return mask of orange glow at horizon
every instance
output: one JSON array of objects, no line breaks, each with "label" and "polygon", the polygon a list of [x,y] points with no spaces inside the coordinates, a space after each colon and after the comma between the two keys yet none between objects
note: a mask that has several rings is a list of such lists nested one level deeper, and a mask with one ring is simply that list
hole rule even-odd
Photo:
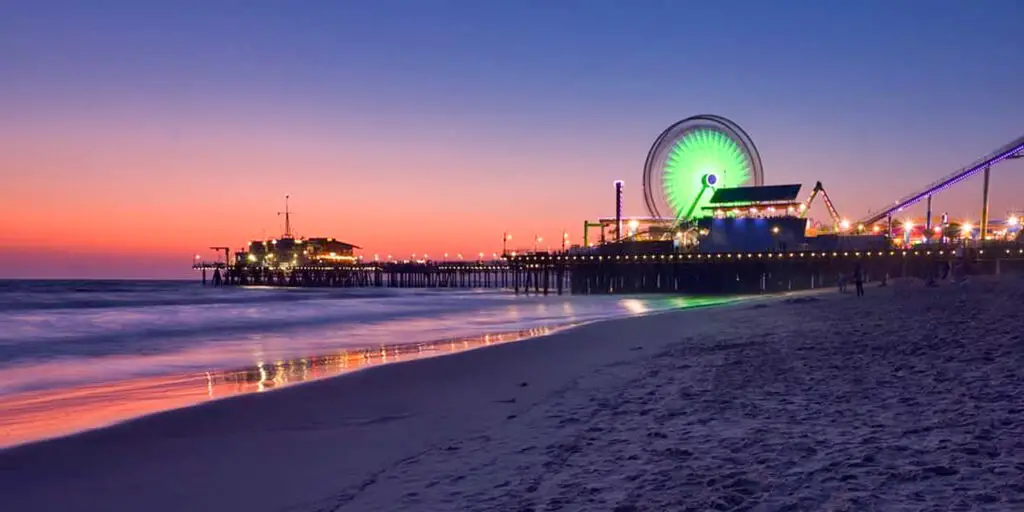
[{"label": "orange glow at horizon", "polygon": [[[378,253],[407,257],[412,254],[501,253],[503,232],[524,233],[512,240],[528,244],[535,232],[560,243],[562,229],[569,230],[571,240],[579,238],[583,218],[601,216],[605,196],[595,191],[565,196],[560,180],[535,182],[536,171],[554,166],[576,173],[584,172],[593,162],[561,162],[545,150],[493,159],[486,143],[434,140],[428,135],[404,145],[402,151],[371,142],[366,135],[353,138],[345,127],[335,127],[333,136],[311,131],[224,126],[179,134],[176,130],[112,121],[112,126],[98,125],[92,130],[73,125],[60,132],[48,124],[12,134],[0,143],[5,182],[12,178],[11,189],[19,191],[4,206],[14,214],[0,216],[0,252],[10,258],[49,251],[98,260],[110,256],[188,258],[195,254],[215,257],[209,246],[227,245],[240,250],[250,240],[278,237],[283,231],[283,197],[291,194],[294,230],[298,236],[329,236],[363,247],[363,255]],[[605,189],[597,179],[579,188]],[[179,274],[191,275],[183,265]]]}]

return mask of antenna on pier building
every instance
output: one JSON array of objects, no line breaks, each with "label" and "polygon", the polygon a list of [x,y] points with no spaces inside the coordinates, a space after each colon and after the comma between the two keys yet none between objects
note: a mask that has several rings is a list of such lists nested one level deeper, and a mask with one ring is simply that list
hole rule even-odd
[{"label": "antenna on pier building", "polygon": [[290,239],[294,238],[292,233],[290,221],[290,217],[289,202],[290,195],[285,195],[285,212],[278,212],[278,216],[283,215],[285,216],[285,231],[282,238],[286,239]]}]

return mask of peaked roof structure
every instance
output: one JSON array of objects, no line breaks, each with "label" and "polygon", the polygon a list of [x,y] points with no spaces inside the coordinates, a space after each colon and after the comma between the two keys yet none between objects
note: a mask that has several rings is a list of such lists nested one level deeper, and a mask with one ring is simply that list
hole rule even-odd
[{"label": "peaked roof structure", "polygon": [[795,202],[801,187],[800,183],[793,185],[777,185],[767,186],[723,188],[715,190],[709,202],[712,207],[717,206],[738,203],[774,203],[783,202],[788,203]]}]

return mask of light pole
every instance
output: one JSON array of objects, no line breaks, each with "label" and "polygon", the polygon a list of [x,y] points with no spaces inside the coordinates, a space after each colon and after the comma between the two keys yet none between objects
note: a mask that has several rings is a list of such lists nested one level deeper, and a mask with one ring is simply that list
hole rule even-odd
[{"label": "light pole", "polygon": [[535,254],[538,250],[538,245],[543,239],[539,235],[535,235],[534,248],[534,250]]},{"label": "light pole", "polygon": [[622,180],[617,180],[614,182],[615,192],[615,205],[616,241],[621,241],[622,237],[621,230],[622,232],[622,202],[623,186],[624,184]]},{"label": "light pole", "polygon": [[568,239],[568,235],[567,231],[563,229],[562,246],[562,252],[565,252]]},{"label": "light pole", "polygon": [[503,255],[507,255],[507,241],[511,239],[511,234],[506,231],[506,232],[503,233]]}]

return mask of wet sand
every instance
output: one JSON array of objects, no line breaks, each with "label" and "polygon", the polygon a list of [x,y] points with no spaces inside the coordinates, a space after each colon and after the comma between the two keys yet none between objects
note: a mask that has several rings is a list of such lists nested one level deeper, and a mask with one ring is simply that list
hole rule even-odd
[{"label": "wet sand", "polygon": [[1024,509],[1024,345],[1019,312],[1024,299],[1024,278],[1006,275],[1001,279],[976,279],[966,287],[925,288],[919,281],[894,281],[885,289],[869,286],[863,299],[831,292],[593,324],[545,337],[432,359],[382,367],[272,393],[245,396],[162,414],[98,431],[0,452],[0,488],[5,510],[522,510],[819,510]]},{"label": "wet sand", "polygon": [[[277,390],[286,386],[328,378],[381,365],[440,356],[544,335],[575,326],[568,324],[421,343],[392,345],[360,349],[342,349],[330,354],[263,364],[248,368],[192,374],[150,376],[0,395],[0,449],[103,427],[151,414],[198,405],[202,403],[250,393],[260,393]],[[30,372],[47,371],[60,372],[64,368],[58,363],[51,368],[31,367]]]}]

